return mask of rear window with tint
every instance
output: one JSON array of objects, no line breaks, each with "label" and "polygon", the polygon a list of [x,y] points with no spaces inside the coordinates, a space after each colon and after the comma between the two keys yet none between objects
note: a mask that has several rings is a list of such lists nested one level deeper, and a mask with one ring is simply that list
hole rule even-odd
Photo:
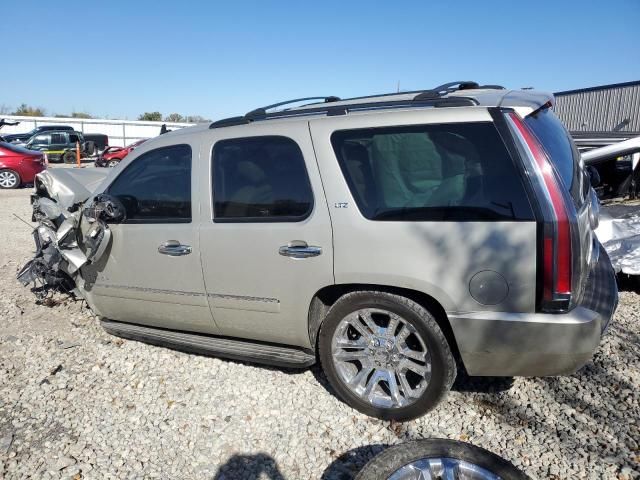
[{"label": "rear window with tint", "polygon": [[581,205],[584,200],[584,175],[579,164],[580,156],[566,128],[550,108],[544,108],[526,117],[525,122],[530,127],[549,155],[564,184],[571,194],[576,204]]},{"label": "rear window with tint", "polygon": [[450,220],[454,221],[513,220],[532,220],[533,216],[520,175],[493,124],[489,122],[409,126],[338,131],[332,135],[331,140],[342,171],[361,212],[367,219],[385,221],[411,221]]}]

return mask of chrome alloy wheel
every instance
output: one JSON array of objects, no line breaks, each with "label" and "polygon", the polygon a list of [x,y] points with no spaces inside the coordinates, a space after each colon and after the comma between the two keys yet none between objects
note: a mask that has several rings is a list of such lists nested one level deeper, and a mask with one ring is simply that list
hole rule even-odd
[{"label": "chrome alloy wheel", "polygon": [[19,180],[18,179],[17,175],[10,171],[0,171],[0,187],[5,188],[14,188],[17,184]]},{"label": "chrome alloy wheel", "polygon": [[417,460],[406,465],[395,471],[387,480],[422,480],[431,479],[464,480],[501,480],[501,477],[477,465],[465,461],[449,458],[427,458]]},{"label": "chrome alloy wheel", "polygon": [[413,326],[400,316],[387,310],[375,308],[364,308],[351,313],[341,320],[332,337],[331,351],[333,362],[339,377],[352,392],[375,407],[386,408],[399,408],[407,406],[418,400],[426,390],[431,376],[431,359],[424,340]]}]

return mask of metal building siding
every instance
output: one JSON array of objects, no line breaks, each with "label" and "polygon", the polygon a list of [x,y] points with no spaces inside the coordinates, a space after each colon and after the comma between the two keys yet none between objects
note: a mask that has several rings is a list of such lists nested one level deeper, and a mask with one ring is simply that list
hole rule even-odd
[{"label": "metal building siding", "polygon": [[[627,132],[640,134],[640,82],[631,82],[631,83],[564,92],[560,92],[555,95],[555,111],[571,132]],[[623,125],[621,123],[628,119],[628,123]]]}]

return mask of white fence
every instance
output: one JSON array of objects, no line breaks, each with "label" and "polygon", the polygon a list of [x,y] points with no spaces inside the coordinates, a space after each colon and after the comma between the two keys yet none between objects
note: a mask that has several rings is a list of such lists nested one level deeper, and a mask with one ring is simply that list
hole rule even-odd
[{"label": "white fence", "polygon": [[38,126],[47,125],[69,125],[79,132],[104,134],[109,136],[109,146],[125,146],[138,140],[158,136],[163,123],[170,130],[187,127],[195,124],[189,123],[137,121],[98,119],[65,118],[51,117],[39,117],[0,115],[0,117],[8,121],[20,121],[19,125],[13,126],[6,125],[0,131],[0,135],[6,135],[14,133],[25,133]]}]

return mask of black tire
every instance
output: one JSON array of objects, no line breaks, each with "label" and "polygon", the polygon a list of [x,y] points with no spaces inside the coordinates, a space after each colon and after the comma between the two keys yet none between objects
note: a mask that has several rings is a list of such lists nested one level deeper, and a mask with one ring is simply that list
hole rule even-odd
[{"label": "black tire", "polygon": [[385,450],[368,462],[355,478],[355,480],[386,480],[395,472],[404,466],[421,459],[434,458],[450,458],[465,461],[483,468],[505,480],[531,480],[526,474],[518,469],[511,463],[495,454],[484,449],[464,442],[442,439],[425,439],[394,446]]},{"label": "black tire", "polygon": [[[0,169],[0,175],[8,181],[0,183],[0,189],[15,189],[19,187],[22,183],[21,177],[18,173],[13,170],[7,169]],[[12,183],[8,183],[12,177],[13,181]],[[5,185],[2,184],[5,183]]]},{"label": "black tire", "polygon": [[70,151],[65,152],[62,157],[63,162],[67,164],[71,164],[76,163],[77,159],[77,156],[75,151],[68,150]]},{"label": "black tire", "polygon": [[120,162],[120,160],[118,159],[110,159],[112,160],[108,160],[105,166],[109,168],[112,168],[117,166]]},{"label": "black tire", "polygon": [[[406,421],[423,415],[433,408],[446,396],[456,377],[456,364],[445,336],[431,313],[419,304],[407,298],[386,292],[372,291],[358,291],[343,295],[329,310],[322,324],[318,338],[319,358],[324,371],[331,385],[339,397],[350,406],[367,415],[386,420]],[[334,333],[340,322],[349,314],[364,308],[379,308],[397,314],[416,329],[424,341],[431,358],[431,377],[423,394],[413,403],[403,407],[393,408],[381,408],[373,405],[358,396],[347,387],[336,370],[331,351],[331,344]]]}]

